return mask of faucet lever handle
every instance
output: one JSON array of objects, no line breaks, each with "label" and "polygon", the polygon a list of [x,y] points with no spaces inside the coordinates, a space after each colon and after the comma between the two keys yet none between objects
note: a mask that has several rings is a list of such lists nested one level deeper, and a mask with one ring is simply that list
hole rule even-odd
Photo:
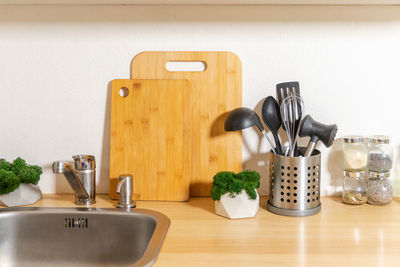
[{"label": "faucet lever handle", "polygon": [[74,163],[75,169],[80,170],[91,170],[95,169],[96,165],[95,157],[93,155],[89,155],[82,154],[78,155],[75,155],[71,157],[74,159]]}]

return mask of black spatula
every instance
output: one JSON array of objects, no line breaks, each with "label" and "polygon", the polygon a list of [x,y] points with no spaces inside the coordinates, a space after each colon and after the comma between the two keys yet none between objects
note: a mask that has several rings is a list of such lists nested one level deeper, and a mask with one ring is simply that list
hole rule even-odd
[{"label": "black spatula", "polygon": [[280,105],[285,98],[291,95],[296,95],[296,94],[300,96],[300,89],[299,82],[295,81],[294,82],[290,82],[280,83],[276,85],[276,89],[277,97],[279,105]]},{"label": "black spatula", "polygon": [[[295,81],[291,82],[280,83],[276,85],[276,89],[277,97],[279,105],[281,105],[281,104],[286,97],[291,96],[300,96],[300,89],[299,82]],[[292,101],[292,105],[289,111],[290,114],[295,113],[295,116],[290,115],[290,117],[295,117],[296,119],[297,120],[293,121],[290,122],[291,126],[291,131],[292,133],[296,133],[298,132],[298,128],[301,120],[301,110],[299,106],[297,106],[297,101]],[[297,144],[295,144],[294,153],[298,157],[298,153]],[[282,127],[286,130],[284,125],[282,123]]]}]

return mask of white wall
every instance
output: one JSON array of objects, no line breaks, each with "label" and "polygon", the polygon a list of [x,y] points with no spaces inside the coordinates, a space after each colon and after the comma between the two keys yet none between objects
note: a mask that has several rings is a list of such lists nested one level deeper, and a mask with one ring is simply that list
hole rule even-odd
[{"label": "white wall", "polygon": [[[329,7],[209,6],[0,6],[0,156],[11,160],[20,155],[32,163],[45,166],[40,185],[44,193],[71,192],[63,177],[52,174],[50,167],[53,160],[71,160],[72,155],[78,153],[92,153],[98,158],[98,192],[108,192],[110,104],[108,89],[109,82],[116,78],[128,78],[132,58],[142,50],[226,50],[235,52],[243,62],[243,105],[259,110],[259,102],[268,95],[274,95],[276,82],[299,80],[307,112],[322,122],[339,124],[339,135],[384,133],[392,136],[397,151],[399,147],[400,124],[397,118],[399,113],[400,85],[398,78],[400,57],[400,7]],[[322,194],[336,194],[341,187],[340,157],[336,149],[323,149]],[[245,165],[263,170],[262,163],[266,149],[265,144],[261,144],[262,149],[258,151],[258,134],[252,130],[245,130],[245,140],[251,152],[244,148]],[[400,173],[400,164],[396,157],[397,167],[394,173]],[[268,189],[263,176],[263,193]]]}]

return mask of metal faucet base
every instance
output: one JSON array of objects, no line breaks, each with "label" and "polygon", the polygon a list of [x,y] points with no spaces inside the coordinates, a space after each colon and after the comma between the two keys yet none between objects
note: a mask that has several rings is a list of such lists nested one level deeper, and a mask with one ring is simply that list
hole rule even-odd
[{"label": "metal faucet base", "polygon": [[73,202],[77,205],[85,206],[90,205],[96,203],[95,199],[83,199],[75,198],[75,202]]},{"label": "metal faucet base", "polygon": [[136,202],[134,201],[130,204],[125,204],[117,203],[116,206],[118,208],[135,208],[136,206]]}]

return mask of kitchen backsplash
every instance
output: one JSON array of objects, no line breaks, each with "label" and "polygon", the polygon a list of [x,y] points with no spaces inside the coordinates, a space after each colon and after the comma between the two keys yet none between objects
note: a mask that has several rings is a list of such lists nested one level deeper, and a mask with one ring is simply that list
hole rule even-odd
[{"label": "kitchen backsplash", "polygon": [[[317,121],[337,123],[339,127],[337,138],[349,134],[383,134],[391,136],[395,153],[392,173],[395,195],[400,196],[400,183],[396,176],[400,173],[400,162],[398,156],[400,126],[397,122],[398,104],[395,96],[399,95],[397,66],[400,59],[400,7],[296,7],[262,6],[87,6],[0,6],[0,110],[3,114],[0,135],[1,156],[12,160],[21,155],[28,161],[44,167],[40,185],[44,193],[71,192],[66,180],[52,174],[51,163],[55,160],[72,160],[70,156],[79,153],[91,153],[97,157],[98,192],[108,193],[109,173],[110,83],[114,78],[130,78],[128,65],[137,53],[147,50],[191,50],[232,51],[241,58],[243,71],[243,106],[254,108],[260,114],[261,98],[275,94],[275,85],[283,81],[298,80],[301,85],[301,92],[306,104],[304,113],[311,113]],[[254,169],[262,173],[261,194],[268,193],[268,144],[255,129],[243,130],[244,143],[243,152],[244,168]],[[331,148],[319,147],[322,152],[322,195],[338,195],[342,189],[341,141],[337,139]],[[308,138],[300,141],[307,145]]]}]

